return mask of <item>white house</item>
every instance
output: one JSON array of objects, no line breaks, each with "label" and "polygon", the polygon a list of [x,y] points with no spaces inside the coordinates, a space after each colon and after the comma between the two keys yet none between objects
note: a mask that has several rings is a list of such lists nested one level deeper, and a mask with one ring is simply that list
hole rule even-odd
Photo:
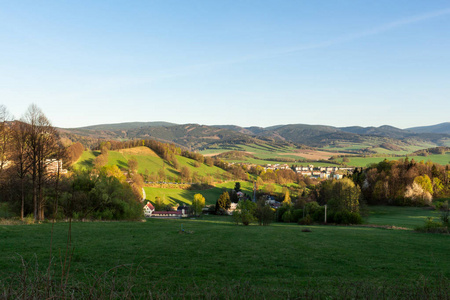
[{"label": "white house", "polygon": [[144,209],[144,216],[147,217],[151,217],[153,212],[155,211],[155,209],[153,205],[149,202],[144,206],[143,211]]}]

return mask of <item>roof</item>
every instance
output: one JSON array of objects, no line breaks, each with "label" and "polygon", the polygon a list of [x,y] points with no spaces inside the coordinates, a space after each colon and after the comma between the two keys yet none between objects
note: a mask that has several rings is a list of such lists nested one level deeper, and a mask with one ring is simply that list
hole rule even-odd
[{"label": "roof", "polygon": [[155,211],[151,214],[155,215],[164,214],[181,215],[182,215],[182,211]]},{"label": "roof", "polygon": [[148,202],[146,206],[150,209],[153,210],[155,209],[153,205],[149,202]]}]

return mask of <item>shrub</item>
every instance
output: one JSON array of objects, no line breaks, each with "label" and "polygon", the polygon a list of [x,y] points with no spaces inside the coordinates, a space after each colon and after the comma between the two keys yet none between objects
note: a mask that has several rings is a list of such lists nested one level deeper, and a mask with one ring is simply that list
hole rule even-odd
[{"label": "shrub", "polygon": [[293,210],[292,214],[292,218],[293,222],[297,222],[301,219],[303,218],[303,209],[296,209],[294,210]]},{"label": "shrub", "polygon": [[323,207],[319,207],[312,215],[312,220],[313,218],[314,222],[324,222],[325,212],[325,208]]},{"label": "shrub", "polygon": [[318,210],[320,209],[320,205],[317,202],[313,201],[314,202],[310,202],[306,203],[305,208],[305,209],[307,213],[312,215],[313,214]]},{"label": "shrub", "polygon": [[312,219],[310,215],[308,213],[304,218],[300,219],[298,223],[301,225],[310,225],[312,223]]},{"label": "shrub", "polygon": [[425,221],[425,223],[423,226],[419,226],[415,228],[415,230],[420,232],[435,233],[449,233],[449,231],[448,224],[446,227],[443,223],[439,222],[435,222],[432,217],[428,217]]},{"label": "shrub", "polygon": [[360,224],[362,223],[362,219],[359,213],[352,212],[346,211],[339,211],[341,212],[337,212],[330,216],[333,218],[331,218],[334,223],[341,224]]},{"label": "shrub", "polygon": [[256,209],[255,211],[255,215],[258,220],[259,225],[263,225],[265,226],[270,224],[274,219],[274,209],[269,206],[271,205],[266,204],[266,202],[264,198],[260,198],[257,203]]},{"label": "shrub", "polygon": [[292,222],[293,214],[292,216],[291,210],[287,210],[282,216],[282,218],[283,222],[288,223]]},{"label": "shrub", "polygon": [[256,204],[253,202],[249,200],[243,200],[238,203],[238,204],[233,214],[233,217],[238,225],[240,221],[243,225],[249,225],[249,223],[254,222],[256,219],[254,215],[256,208]]},{"label": "shrub", "polygon": [[286,211],[290,210],[290,207],[286,205],[284,205],[280,207],[277,210],[277,221],[279,222],[283,222],[282,216],[283,216]]}]

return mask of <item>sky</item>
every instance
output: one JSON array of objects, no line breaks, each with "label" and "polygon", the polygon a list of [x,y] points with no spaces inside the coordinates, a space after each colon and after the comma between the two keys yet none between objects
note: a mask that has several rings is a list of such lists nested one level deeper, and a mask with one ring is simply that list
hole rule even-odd
[{"label": "sky", "polygon": [[256,1],[170,1],[83,1],[8,1],[0,0],[0,101],[18,120],[32,103],[39,106],[54,126],[68,128],[107,123],[165,121],[180,124],[193,123],[209,125],[269,126],[281,124],[318,124],[336,126],[373,126],[390,125],[403,128],[450,122],[450,1],[387,0],[367,1],[350,0]]}]

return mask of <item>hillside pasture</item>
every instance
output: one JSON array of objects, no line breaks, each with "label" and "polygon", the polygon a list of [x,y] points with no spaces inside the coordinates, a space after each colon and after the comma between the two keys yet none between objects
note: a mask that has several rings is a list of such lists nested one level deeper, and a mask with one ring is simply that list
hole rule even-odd
[{"label": "hillside pasture", "polygon": [[[348,156],[349,162],[345,163],[349,166],[360,167],[365,167],[373,163],[378,163],[385,159],[390,160],[394,160],[405,159],[407,156],[397,157],[392,157],[388,156],[384,157],[374,157],[366,156],[368,157],[354,156]],[[408,159],[411,160],[413,159],[417,162],[423,161],[425,162],[429,161],[443,165],[450,164],[450,152],[447,152],[445,155],[441,154],[431,154],[427,156],[408,156]],[[343,158],[339,158],[336,160],[342,162]]]},{"label": "hillside pasture", "polygon": [[[149,174],[154,173],[155,174],[161,169],[163,169],[168,179],[172,179],[179,176],[179,171],[173,168],[173,166],[168,162],[159,157],[156,153],[147,147],[140,147],[123,149],[116,151],[108,151],[108,166],[116,165],[123,170],[128,169],[128,160],[132,158],[136,159],[138,163],[138,172],[144,174],[147,170]],[[184,166],[188,167],[192,175],[195,171],[200,176],[213,175],[221,174],[225,172],[224,170],[214,166],[208,166],[202,163],[199,167],[195,167],[195,161],[185,157],[176,155],[176,157],[180,165],[180,169]],[[81,157],[76,163],[75,168],[92,168],[95,157],[99,155],[100,151],[85,151]]]},{"label": "hillside pasture", "polygon": [[[200,193],[205,197],[205,204],[208,205],[215,204],[217,200],[222,193],[227,190],[233,189],[235,185],[235,181],[217,184],[212,188],[204,190],[189,190],[178,188],[178,185],[172,185],[172,188],[160,188],[156,186],[154,187],[144,187],[146,194],[146,199],[154,203],[155,197],[159,197],[164,200],[164,204],[184,204],[189,205],[191,204],[195,194]],[[253,184],[249,182],[241,181],[241,191],[252,197],[253,191]],[[278,189],[281,190],[281,187]]]},{"label": "hillside pasture", "polygon": [[314,150],[304,149],[299,149],[292,153],[276,153],[279,155],[285,156],[287,155],[292,156],[297,156],[301,158],[309,161],[322,160],[327,160],[337,153],[333,152],[330,152]]},{"label": "hillside pasture", "polygon": [[[212,188],[201,190],[189,190],[180,188],[180,185],[172,184],[171,187],[161,187],[157,184],[152,186],[148,186],[144,187],[146,194],[146,199],[154,203],[155,201],[155,197],[159,197],[164,200],[164,204],[182,204],[191,205],[194,195],[198,193],[202,194],[205,198],[205,204],[208,205],[215,204],[220,195],[225,191],[233,189],[235,185],[236,181],[228,181],[230,182],[218,183]],[[241,185],[241,191],[251,197],[253,196],[253,182],[239,181]],[[278,184],[273,184],[275,193],[281,193],[283,188],[284,187]],[[292,184],[288,185],[292,188],[299,188],[298,184]],[[259,188],[263,189],[267,184]]]}]

